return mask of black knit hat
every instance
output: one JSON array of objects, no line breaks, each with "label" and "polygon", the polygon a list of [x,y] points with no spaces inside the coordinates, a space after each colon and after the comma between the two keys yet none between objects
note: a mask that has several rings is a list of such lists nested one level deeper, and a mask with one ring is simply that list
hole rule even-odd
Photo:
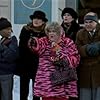
[{"label": "black knit hat", "polygon": [[12,27],[11,23],[5,18],[1,17],[0,20],[0,30],[10,27]]},{"label": "black knit hat", "polygon": [[48,20],[46,17],[45,13],[42,11],[35,11],[31,16],[30,14],[30,19],[33,20],[35,18],[41,19],[45,22],[49,21]]},{"label": "black knit hat", "polygon": [[62,10],[62,14],[61,15],[63,19],[64,14],[67,13],[68,13],[76,20],[78,17],[77,13],[74,11],[74,9],[67,7]]}]

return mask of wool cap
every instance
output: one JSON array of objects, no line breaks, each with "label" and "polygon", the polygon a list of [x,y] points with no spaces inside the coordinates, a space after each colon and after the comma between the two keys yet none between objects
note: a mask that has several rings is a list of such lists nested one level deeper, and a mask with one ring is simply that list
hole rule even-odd
[{"label": "wool cap", "polygon": [[75,20],[79,17],[78,16],[75,10],[71,8],[67,7],[62,10],[62,15],[61,13],[62,19],[65,13],[69,13]]},{"label": "wool cap", "polygon": [[84,21],[87,20],[92,20],[96,22],[98,22],[98,16],[96,15],[87,15],[85,16],[84,17]]},{"label": "wool cap", "polygon": [[0,19],[0,30],[10,27],[12,27],[11,23],[6,19],[7,18],[2,17]]},{"label": "wool cap", "polygon": [[37,10],[39,11],[35,11],[31,16],[30,14],[30,19],[33,20],[35,18],[41,19],[45,22],[49,21],[48,20],[46,17],[46,15],[43,11]]}]

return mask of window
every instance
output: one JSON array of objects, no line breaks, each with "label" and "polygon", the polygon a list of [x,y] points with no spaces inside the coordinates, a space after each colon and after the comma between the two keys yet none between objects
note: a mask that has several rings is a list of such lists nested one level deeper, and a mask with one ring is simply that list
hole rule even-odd
[{"label": "window", "polygon": [[25,24],[29,22],[30,21],[29,16],[29,15],[34,14],[32,13],[36,10],[43,10],[46,14],[49,21],[51,21],[51,18],[52,14],[51,16],[52,11],[51,13],[52,5],[52,0],[14,0],[14,24]]}]

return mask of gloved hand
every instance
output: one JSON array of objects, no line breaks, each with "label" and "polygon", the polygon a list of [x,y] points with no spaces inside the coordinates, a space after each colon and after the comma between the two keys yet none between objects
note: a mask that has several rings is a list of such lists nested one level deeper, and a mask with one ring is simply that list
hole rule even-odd
[{"label": "gloved hand", "polygon": [[90,56],[98,56],[100,53],[100,44],[96,43],[91,43],[93,44],[88,44],[86,50],[87,54]]},{"label": "gloved hand", "polygon": [[36,47],[37,45],[37,43],[35,37],[31,37],[33,38],[30,38],[30,46],[32,46]]}]

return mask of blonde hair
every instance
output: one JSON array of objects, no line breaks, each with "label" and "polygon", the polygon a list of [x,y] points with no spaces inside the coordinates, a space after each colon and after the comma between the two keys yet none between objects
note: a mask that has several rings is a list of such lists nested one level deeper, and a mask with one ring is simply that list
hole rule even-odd
[{"label": "blonde hair", "polygon": [[59,35],[61,34],[61,29],[62,29],[61,25],[57,22],[53,22],[49,24],[48,24],[45,29],[46,34],[49,34],[47,33],[52,31],[55,32]]}]

